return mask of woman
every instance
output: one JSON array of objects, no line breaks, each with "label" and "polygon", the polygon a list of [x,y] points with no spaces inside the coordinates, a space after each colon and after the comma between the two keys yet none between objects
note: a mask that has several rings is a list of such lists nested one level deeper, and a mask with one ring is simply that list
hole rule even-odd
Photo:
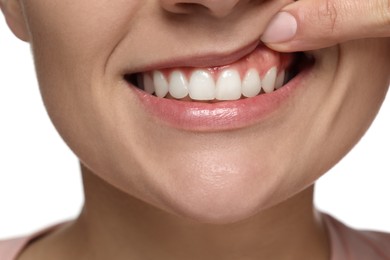
[{"label": "woman", "polygon": [[[287,51],[279,45],[271,45],[273,31],[288,28],[289,37],[278,38],[285,43],[299,31],[299,17],[288,11],[290,1],[194,1],[161,0],[157,1],[119,1],[89,0],[70,4],[65,1],[29,1],[7,0],[1,5],[10,27],[19,38],[31,42],[42,96],[49,114],[58,131],[81,161],[86,203],[78,219],[53,228],[40,235],[17,241],[4,242],[2,248],[18,247],[7,256],[22,259],[332,259],[385,259],[390,256],[386,244],[390,239],[388,235],[379,233],[362,233],[348,229],[336,220],[313,209],[312,197],[314,181],[341,159],[365,132],[375,116],[388,89],[390,57],[389,38],[356,40],[304,53],[290,53],[274,51],[269,48]],[[280,25],[279,19],[287,15],[290,27]]]}]

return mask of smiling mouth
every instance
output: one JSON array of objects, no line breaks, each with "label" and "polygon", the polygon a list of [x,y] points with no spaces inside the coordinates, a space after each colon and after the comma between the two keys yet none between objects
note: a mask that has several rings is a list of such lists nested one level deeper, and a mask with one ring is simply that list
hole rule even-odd
[{"label": "smiling mouth", "polygon": [[313,57],[303,52],[293,53],[279,53],[272,50],[263,45],[259,45],[251,53],[232,63],[213,67],[177,67],[159,68],[137,73],[125,74],[124,79],[131,85],[148,94],[159,98],[172,99],[183,101],[201,102],[214,103],[224,101],[231,101],[251,98],[261,95],[272,93],[286,85],[303,70],[313,65],[315,61]]},{"label": "smiling mouth", "polygon": [[194,132],[215,132],[235,130],[259,124],[286,111],[291,111],[287,107],[293,102],[297,101],[295,97],[299,86],[307,86],[307,80],[312,73],[315,63],[314,57],[305,53],[278,53],[261,44],[253,47],[247,47],[230,55],[208,55],[165,62],[148,67],[145,71],[123,74],[124,81],[129,88],[132,97],[137,97],[137,104],[143,109],[139,111],[149,117],[151,122],[182,130]]}]

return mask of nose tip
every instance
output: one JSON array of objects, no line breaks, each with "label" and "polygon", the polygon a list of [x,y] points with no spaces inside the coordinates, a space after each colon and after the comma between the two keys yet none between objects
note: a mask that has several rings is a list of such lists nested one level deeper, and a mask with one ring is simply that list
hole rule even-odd
[{"label": "nose tip", "polygon": [[233,12],[238,3],[244,0],[160,0],[162,7],[167,11],[172,13],[183,14],[188,14],[199,11],[205,11],[211,15],[218,18],[222,18],[227,16]]}]

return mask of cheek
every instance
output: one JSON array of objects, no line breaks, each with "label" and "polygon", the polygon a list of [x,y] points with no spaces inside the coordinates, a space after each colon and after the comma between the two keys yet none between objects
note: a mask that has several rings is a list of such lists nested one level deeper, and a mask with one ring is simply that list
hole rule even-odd
[{"label": "cheek", "polygon": [[341,58],[339,63],[340,71],[335,79],[335,85],[338,89],[331,90],[339,92],[339,98],[332,101],[334,107],[332,125],[336,128],[340,128],[339,133],[345,140],[349,140],[348,135],[357,140],[361,137],[370,125],[375,117],[384,99],[388,89],[390,77],[390,45],[390,40],[362,40],[349,43],[341,46]]},{"label": "cheek", "polygon": [[76,99],[79,104],[90,97],[92,81],[100,81],[101,86],[103,80],[107,80],[106,71],[110,56],[120,40],[127,32],[132,21],[132,17],[137,11],[142,1],[125,1],[87,0],[76,4],[66,1],[37,0],[32,4],[25,4],[25,11],[32,37],[31,45],[35,60],[38,78],[45,103],[55,103],[60,102],[64,99],[69,98],[71,104]]},{"label": "cheek", "polygon": [[129,29],[134,17],[143,1],[128,1],[120,0],[116,1],[96,0],[86,0],[75,4],[70,1],[35,0],[33,4],[25,4],[25,10],[30,30],[33,37],[33,49],[43,49],[41,53],[49,53],[54,56],[59,51],[66,51],[66,55],[70,56],[81,61],[90,59],[96,55],[108,57],[110,52],[120,39]]},{"label": "cheek", "polygon": [[[113,76],[105,73],[106,66],[109,58],[116,45],[128,29],[132,17],[143,1],[125,1],[87,0],[74,4],[69,1],[37,0],[32,3],[25,3],[25,11],[32,37],[32,46],[38,79],[44,103],[53,122],[61,134],[74,150],[81,150],[83,146],[81,142],[86,143],[94,147],[98,146],[97,142],[89,141],[92,137],[96,139],[100,139],[102,134],[93,127],[105,114],[100,112],[102,105],[102,93],[107,94],[107,99],[113,99],[107,92],[112,88]],[[90,149],[94,152],[98,149]]]},{"label": "cheek", "polygon": [[[120,40],[126,33],[134,15],[143,1],[123,1],[89,0],[80,2],[76,4],[69,1],[36,0],[31,4],[26,4],[25,9],[32,37],[32,49],[41,93],[48,113],[55,126],[67,144],[86,165],[97,172],[109,182],[117,185],[125,182],[127,190],[131,185],[128,179],[121,178],[115,173],[126,172],[117,162],[121,157],[123,139],[115,138],[115,128],[119,126],[115,120],[116,108],[110,104],[116,104],[117,98],[112,91],[118,86],[114,75],[109,75],[105,70],[111,54]],[[138,172],[137,160],[127,157],[122,160],[132,165],[134,170]]]},{"label": "cheek", "polygon": [[[323,97],[318,101],[320,109],[316,112],[312,125],[306,133],[306,142],[310,143],[302,153],[307,155],[301,165],[311,165],[310,169],[315,169],[315,172],[322,173],[326,171],[339,161],[359,140],[364,134],[371,124],[375,117],[383,101],[387,92],[389,84],[390,53],[390,41],[386,39],[382,40],[368,40],[354,41],[340,46],[339,62],[335,64],[336,76],[332,80],[332,84],[326,86],[326,91],[322,93]],[[309,172],[307,176],[311,176]]]}]

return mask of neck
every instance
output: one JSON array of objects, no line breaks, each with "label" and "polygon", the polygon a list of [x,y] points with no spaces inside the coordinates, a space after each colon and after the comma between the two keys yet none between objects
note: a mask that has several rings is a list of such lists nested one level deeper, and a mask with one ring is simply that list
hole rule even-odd
[{"label": "neck", "polygon": [[69,252],[65,247],[72,248],[72,259],[231,259],[329,259],[329,253],[327,237],[319,215],[313,207],[313,187],[310,187],[284,202],[277,205],[239,223],[220,225],[204,224],[167,213],[122,192],[108,184],[87,170],[83,168],[83,177],[85,193],[85,204],[80,216],[57,236],[67,243],[63,243],[62,254]]}]

